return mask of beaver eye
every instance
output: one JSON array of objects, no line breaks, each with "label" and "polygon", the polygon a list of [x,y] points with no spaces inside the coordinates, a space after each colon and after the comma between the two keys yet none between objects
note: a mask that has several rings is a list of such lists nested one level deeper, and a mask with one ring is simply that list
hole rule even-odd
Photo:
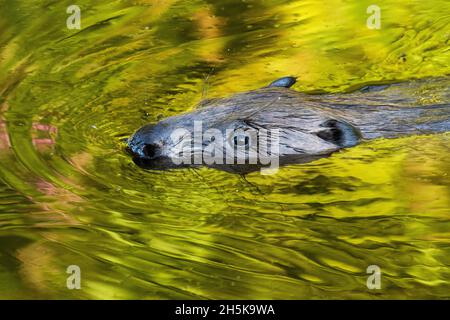
[{"label": "beaver eye", "polygon": [[338,121],[337,121],[333,119],[329,119],[320,125],[322,127],[327,128],[316,133],[317,136],[322,139],[329,142],[336,143],[341,139],[342,135],[342,133],[338,125]]},{"label": "beaver eye", "polygon": [[316,133],[318,137],[328,142],[330,142],[342,147],[347,147],[356,145],[360,139],[361,135],[358,129],[350,124],[345,122],[333,119],[329,119],[319,126],[324,128],[324,129]]},{"label": "beaver eye", "polygon": [[330,128],[325,130],[324,130],[317,133],[317,136],[322,139],[326,141],[336,143],[340,141],[342,137],[342,132],[337,128]]}]

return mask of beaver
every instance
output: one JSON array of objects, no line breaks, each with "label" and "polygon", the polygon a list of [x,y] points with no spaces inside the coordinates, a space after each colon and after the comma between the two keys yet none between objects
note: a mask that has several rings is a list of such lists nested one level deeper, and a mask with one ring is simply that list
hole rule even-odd
[{"label": "beaver", "polygon": [[[276,130],[276,148],[277,165],[308,162],[329,156],[337,151],[355,146],[364,141],[379,138],[394,138],[406,135],[439,133],[450,130],[449,78],[424,79],[398,83],[367,85],[347,93],[338,93],[306,94],[289,89],[296,83],[296,77],[287,76],[279,79],[260,89],[237,94],[227,98],[203,100],[194,111],[164,119],[155,124],[148,124],[137,130],[127,141],[127,150],[131,153],[136,164],[146,169],[168,169],[178,167],[188,167],[204,165],[234,172],[245,173],[265,166],[261,163],[236,162],[237,152],[233,156],[235,161],[226,161],[224,152],[217,152],[217,148],[236,150],[241,145],[248,151],[253,148],[261,149],[261,143],[246,133],[252,130],[258,133]],[[215,162],[207,161],[180,161],[180,157],[190,160],[204,153],[215,142]],[[209,134],[207,139],[199,139],[196,146],[192,141],[190,133],[200,130],[200,137],[213,128],[216,135],[222,133],[222,137],[217,139]],[[269,149],[273,151],[269,142],[265,148],[269,155]],[[183,134],[173,134],[183,128]],[[200,129],[196,128],[196,122],[201,122]]]}]

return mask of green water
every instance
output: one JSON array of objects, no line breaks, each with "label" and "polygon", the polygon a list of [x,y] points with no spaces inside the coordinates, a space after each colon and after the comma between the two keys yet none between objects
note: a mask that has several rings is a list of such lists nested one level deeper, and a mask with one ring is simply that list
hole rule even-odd
[{"label": "green water", "polygon": [[[244,177],[207,168],[160,172],[144,171],[133,164],[120,142],[143,124],[191,109],[202,99],[258,88],[283,75],[300,76],[295,91],[342,91],[367,83],[450,75],[450,3],[446,1],[376,1],[381,10],[381,30],[368,29],[366,8],[374,1],[244,1],[230,0],[208,1],[143,0],[127,1],[26,1],[0,0],[0,298],[151,299],[184,298],[235,299],[386,298],[450,298],[450,186],[449,134],[373,141],[309,164],[286,166],[275,175],[263,176],[256,172]],[[81,7],[81,30],[66,29],[67,7],[73,3]],[[378,264],[382,273],[382,289],[368,290],[366,267]],[[81,290],[69,290],[66,286],[68,265],[81,267]]]}]

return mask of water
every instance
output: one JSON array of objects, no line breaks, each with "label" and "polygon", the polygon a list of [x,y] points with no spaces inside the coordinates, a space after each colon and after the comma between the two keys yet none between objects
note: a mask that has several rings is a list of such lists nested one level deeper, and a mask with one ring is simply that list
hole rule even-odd
[{"label": "water", "polygon": [[[309,164],[286,166],[275,175],[261,176],[258,171],[244,177],[207,168],[159,172],[145,171],[135,166],[123,149],[122,140],[143,124],[192,109],[203,97],[217,97],[264,86],[280,76],[298,75],[297,91],[344,91],[368,83],[450,75],[448,1],[377,2],[382,11],[381,30],[371,30],[366,27],[368,1],[242,1],[232,0],[210,1],[76,1],[81,8],[81,30],[68,30],[66,25],[68,1],[0,1],[0,298],[54,298],[99,299],[236,298],[281,299],[318,298],[448,298],[450,293],[449,134],[373,141]],[[381,290],[369,290],[366,285],[368,265],[378,265],[383,273]],[[66,288],[67,266],[78,265],[81,269],[81,291]]]}]

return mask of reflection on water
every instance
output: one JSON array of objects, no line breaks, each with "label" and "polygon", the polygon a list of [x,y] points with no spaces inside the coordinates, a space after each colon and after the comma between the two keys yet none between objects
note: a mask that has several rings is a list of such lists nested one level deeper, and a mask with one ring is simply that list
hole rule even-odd
[{"label": "reflection on water", "polygon": [[[123,150],[122,140],[143,124],[191,109],[201,98],[222,96],[265,85],[278,77],[291,74],[299,76],[298,91],[343,91],[361,84],[450,74],[448,1],[395,3],[377,1],[383,13],[381,30],[371,30],[366,27],[368,1],[349,2],[343,1],[253,1],[249,0],[193,1],[158,0],[140,1],[78,1],[82,11],[82,30],[67,30],[66,23],[68,2],[38,1],[0,1],[0,287],[0,298],[287,298],[448,298],[450,273],[449,163],[449,134],[374,141],[309,164],[287,166],[271,177],[253,173],[244,177],[207,168],[160,172],[144,171],[135,166]],[[77,264],[82,269],[82,290],[66,289],[66,267]],[[368,290],[366,268],[374,263],[382,269],[382,290]]]}]

